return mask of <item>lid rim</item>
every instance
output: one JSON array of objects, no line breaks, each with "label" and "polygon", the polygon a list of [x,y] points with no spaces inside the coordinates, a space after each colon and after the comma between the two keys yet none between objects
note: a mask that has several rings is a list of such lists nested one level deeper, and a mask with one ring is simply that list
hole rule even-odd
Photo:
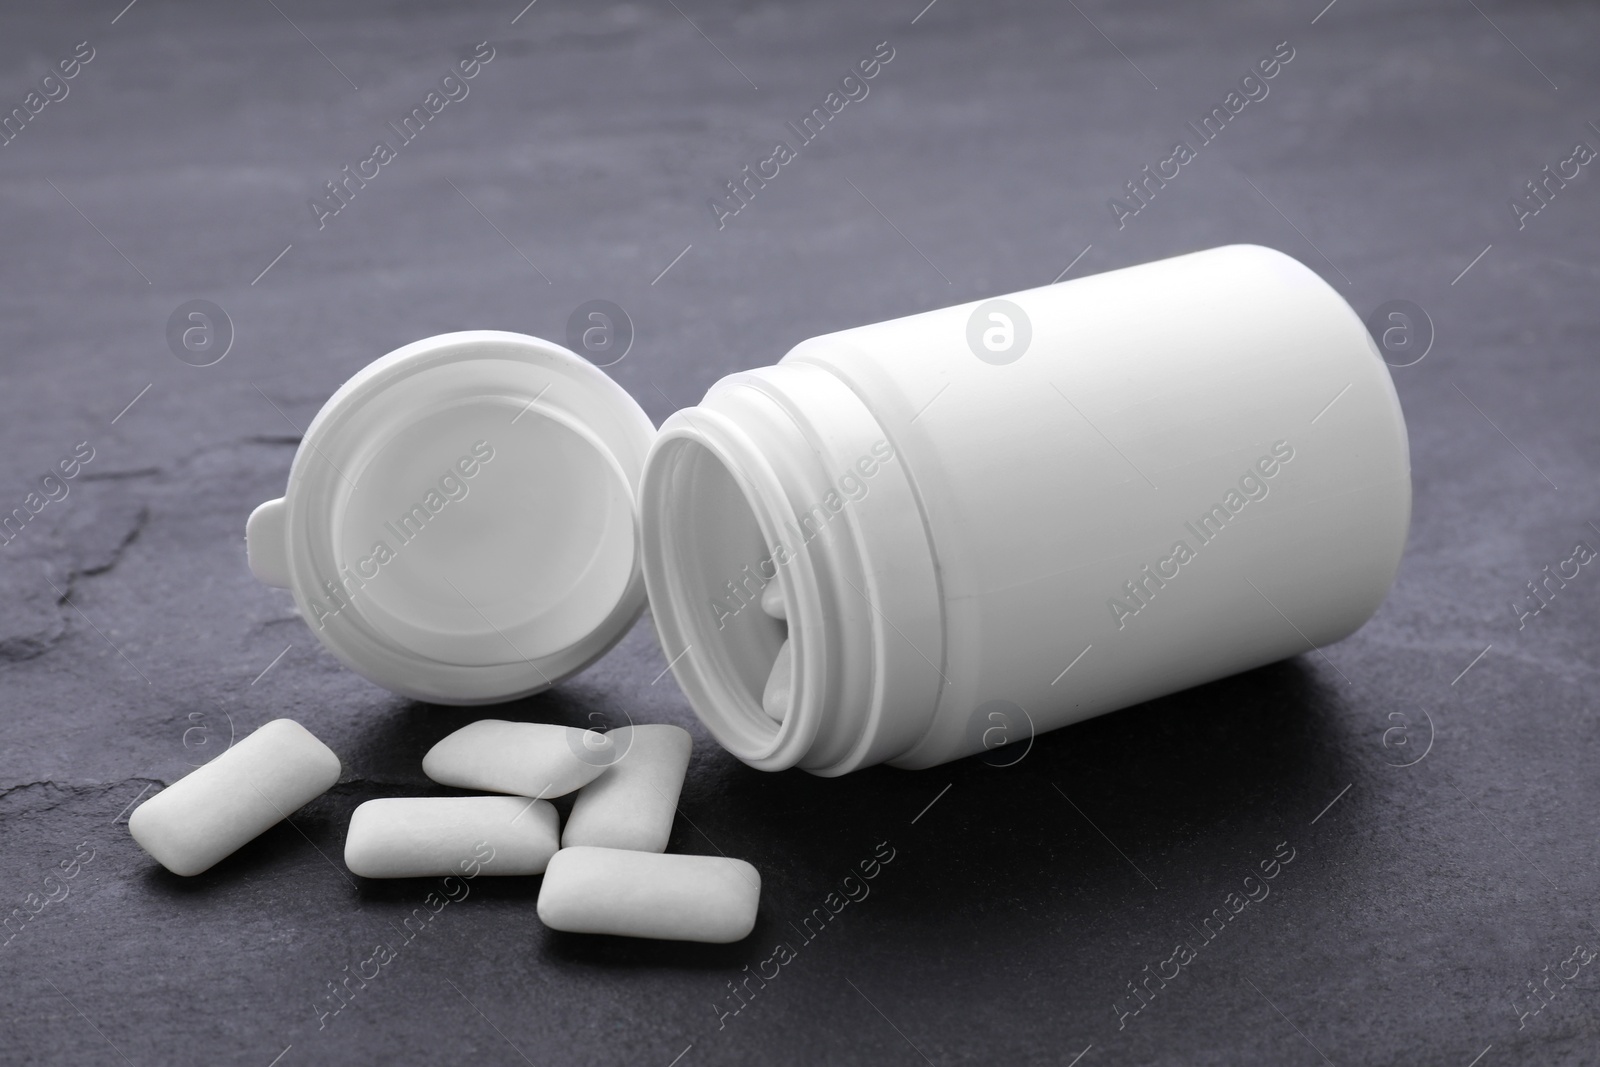
[{"label": "lid rim", "polygon": [[[378,685],[407,697],[446,704],[486,704],[535,694],[591,664],[625,636],[646,607],[637,500],[639,473],[656,430],[637,402],[597,367],[557,344],[530,336],[496,331],[466,331],[422,339],[397,349],[357,372],[333,394],[307,428],[291,467],[283,505],[285,575],[300,612],[320,642],[342,662]],[[532,448],[543,463],[555,457],[557,468],[541,471],[537,484],[569,486],[576,495],[557,494],[558,504],[604,509],[587,525],[607,529],[625,521],[628,533],[592,550],[580,579],[565,583],[507,634],[479,610],[483,623],[454,638],[446,625],[440,642],[484,646],[477,662],[455,662],[421,630],[407,634],[376,622],[395,611],[361,603],[362,578],[383,580],[371,556],[347,560],[345,505],[365,487],[359,471],[353,483],[336,464],[361,451],[362,435],[387,430],[364,457],[363,472],[388,448],[439,450],[433,440],[403,441],[407,432],[450,405],[416,405],[418,375],[459,365],[458,404],[507,397],[519,405],[511,424],[559,426],[582,442],[552,453],[542,439],[527,439],[519,425],[517,446],[501,449],[519,485]],[[562,474],[571,447],[596,455],[610,489],[592,482],[597,470],[587,464]],[[517,627],[546,626],[539,649]],[[427,616],[427,593],[412,590],[418,619]],[[513,534],[498,541],[505,551],[524,540]],[[559,550],[548,566],[570,565],[570,558]],[[572,519],[571,506],[552,512],[558,522]],[[498,524],[495,508],[474,521]],[[527,508],[512,496],[498,506]],[[597,591],[606,604],[592,606]]]}]

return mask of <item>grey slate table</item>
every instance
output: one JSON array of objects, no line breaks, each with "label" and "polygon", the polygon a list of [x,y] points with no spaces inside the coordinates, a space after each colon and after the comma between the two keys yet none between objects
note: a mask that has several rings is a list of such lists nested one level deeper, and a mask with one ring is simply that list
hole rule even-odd
[{"label": "grey slate table", "polygon": [[[299,0],[218,5],[112,2],[13,6],[0,15],[0,114],[25,109],[0,154],[0,511],[45,501],[0,551],[0,913],[0,1059],[9,1064],[771,1063],[1550,1064],[1600,1061],[1599,867],[1600,731],[1595,692],[1600,571],[1585,565],[1534,614],[1526,586],[1600,538],[1595,488],[1600,196],[1573,145],[1600,146],[1600,12],[1588,4],[1494,0],[995,3],[569,3],[312,5]],[[671,721],[694,730],[697,747],[672,848],[748,857],[766,878],[757,932],[737,946],[685,946],[552,934],[533,915],[537,879],[480,880],[409,934],[434,882],[360,883],[339,862],[346,819],[363,799],[424,791],[420,754],[471,716],[380,692],[321,652],[283,593],[256,585],[243,565],[242,525],[253,504],[280,493],[300,429],[349,373],[399,344],[446,330],[495,327],[563,339],[574,308],[606,299],[626,310],[635,340],[611,372],[658,422],[728,372],[770,362],[808,335],[1238,240],[1282,248],[1320,271],[1365,316],[1398,299],[1424,310],[1394,337],[1394,376],[1410,425],[1416,495],[1411,541],[1393,593],[1371,624],[1338,646],[1042,737],[1014,767],[971,760],[919,774],[879,768],[836,780],[751,771],[713,745],[673,683],[648,621],[580,678],[496,714],[554,722]],[[298,718],[342,755],[346,773],[335,790],[201,878],[167,876],[126,835],[127,808],[244,732],[278,715]],[[708,206],[883,41],[894,58],[734,216]],[[1294,56],[1172,180],[1139,203],[1126,190],[1282,41]],[[226,358],[174,358],[168,317],[194,299],[223,309]],[[494,58],[407,143],[389,131],[480,41]],[[384,137],[401,146],[334,214],[309,207]],[[1274,855],[1293,859],[1211,939],[1199,928]],[[338,1001],[326,998],[382,941],[396,957]],[[62,59],[74,75],[32,113],[26,98]],[[83,443],[94,456],[54,488],[39,479]],[[845,898],[825,926],[802,919]],[[877,854],[876,878],[846,881]]]}]

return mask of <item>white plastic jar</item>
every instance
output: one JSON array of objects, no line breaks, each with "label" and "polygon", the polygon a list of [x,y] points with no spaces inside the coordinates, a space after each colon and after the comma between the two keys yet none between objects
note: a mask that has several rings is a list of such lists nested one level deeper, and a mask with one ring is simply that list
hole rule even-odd
[{"label": "white plastic jar", "polygon": [[[351,598],[317,633],[355,669],[396,690],[443,702],[480,703],[536,691],[592,660],[620,636],[643,605],[639,565],[667,660],[696,712],[721,745],[752,766],[836,775],[879,762],[920,769],[993,747],[999,712],[1007,742],[1310,650],[1348,635],[1373,614],[1393,581],[1410,521],[1409,457],[1403,417],[1385,365],[1360,319],[1339,294],[1292,257],[1257,246],[1231,246],[808,339],[774,365],[730,376],[663,424],[640,465],[642,413],[598,369],[550,344],[506,334],[464,334],[418,342],[410,359],[518,364],[491,404],[459,397],[429,417],[443,436],[388,430],[389,445],[331,440],[317,426],[351,421],[326,407],[297,455],[285,501],[269,502],[251,518],[251,564],[264,579],[293,588],[307,618],[350,536],[339,525],[357,513],[368,526],[394,508],[350,505],[356,490],[318,468],[342,455],[377,478],[448,463],[479,418],[495,418],[509,511],[457,509],[458,530],[381,568],[401,589]],[[562,583],[541,579],[517,545],[524,536],[561,547]],[[500,618],[438,578],[458,565]],[[560,497],[560,509],[530,507],[515,488],[524,480]],[[618,529],[623,486],[637,486],[637,530]],[[762,699],[777,667],[788,693],[776,715]],[[495,587],[496,552],[523,586]],[[498,422],[517,408],[533,416],[521,430]],[[541,524],[584,529],[578,539],[541,530]],[[395,420],[427,392],[391,404]],[[450,618],[428,624],[431,596]],[[365,619],[362,598],[387,610]]]},{"label": "white plastic jar", "polygon": [[[646,463],[641,496],[647,586],[663,646],[692,705],[719,742],[750,765],[837,774],[879,762],[926,768],[992,746],[995,705],[1018,708],[1039,732],[1251,668],[1348,636],[1378,608],[1397,570],[1410,516],[1409,456],[1402,414],[1385,365],[1358,316],[1334,290],[1298,261],[1259,246],[1232,246],[809,339],[774,366],[730,376],[663,425]],[[789,713],[777,722],[761,706],[768,673],[786,635],[795,667]],[[766,581],[779,583],[788,625],[759,609]]]}]

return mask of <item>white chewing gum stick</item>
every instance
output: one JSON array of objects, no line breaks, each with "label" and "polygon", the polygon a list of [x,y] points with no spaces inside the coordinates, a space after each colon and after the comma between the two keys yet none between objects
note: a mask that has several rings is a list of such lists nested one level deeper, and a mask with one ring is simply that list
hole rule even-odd
[{"label": "white chewing gum stick", "polygon": [[561,838],[563,847],[584,845],[647,852],[664,852],[669,839],[692,748],[692,738],[686,730],[670,724],[650,724],[618,728],[607,733],[615,745],[616,761],[597,779],[579,790]]},{"label": "white chewing gum stick", "polygon": [[606,734],[553,724],[515,722],[487,719],[469,724],[440,740],[425,756],[421,766],[427,777],[440,784],[467,789],[545,798],[561,796],[585,785],[600,775],[614,758],[614,745]]},{"label": "white chewing gum stick", "polygon": [[549,861],[537,903],[538,916],[547,927],[560,931],[727,944],[745,938],[753,929],[759,901],[760,875],[749,862],[718,856],[666,854],[580,846],[562,849]]},{"label": "white chewing gum stick", "polygon": [[762,706],[766,714],[775,721],[782,723],[787,716],[792,701],[794,668],[791,641],[786,638],[780,645],[763,691]]},{"label": "white chewing gum stick", "polygon": [[200,874],[332,787],[342,771],[337,756],[301,725],[289,719],[277,719],[265,725],[137,807],[129,818],[129,830],[138,844],[172,873],[186,877]]},{"label": "white chewing gum stick", "polygon": [[760,603],[763,612],[770,617],[781,620],[786,620],[786,603],[779,583],[775,580],[770,582],[762,592]]},{"label": "white chewing gum stick", "polygon": [[345,847],[345,863],[352,872],[366,878],[398,878],[460,875],[464,864],[478,863],[481,874],[514,876],[541,874],[558,848],[558,814],[550,802],[513,796],[479,796],[471,797],[426,797],[378,799],[362,803],[351,816]]}]

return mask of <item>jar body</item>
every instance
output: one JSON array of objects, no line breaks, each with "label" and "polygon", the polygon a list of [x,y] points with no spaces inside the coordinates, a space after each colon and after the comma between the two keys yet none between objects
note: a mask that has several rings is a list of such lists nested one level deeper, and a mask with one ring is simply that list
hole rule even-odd
[{"label": "jar body", "polygon": [[[1410,517],[1409,455],[1403,419],[1387,370],[1357,315],[1332,288],[1294,259],[1261,247],[1231,246],[808,339],[772,367],[723,380],[700,406],[669,418],[646,463],[641,499],[646,581],[665,648],[692,703],[719,741],[756,767],[798,766],[833,775],[876,761],[924,768],[1293,655],[1348,636],[1378,608],[1396,572]],[[795,675],[796,713],[768,734],[743,697],[776,647],[790,639]],[[691,453],[705,438],[729,499],[713,503],[697,495]],[[785,623],[734,606],[776,580],[790,609]],[[704,531],[733,514],[745,541],[714,547]],[[821,501],[827,522],[799,522]],[[685,567],[688,542],[706,559]]]}]

